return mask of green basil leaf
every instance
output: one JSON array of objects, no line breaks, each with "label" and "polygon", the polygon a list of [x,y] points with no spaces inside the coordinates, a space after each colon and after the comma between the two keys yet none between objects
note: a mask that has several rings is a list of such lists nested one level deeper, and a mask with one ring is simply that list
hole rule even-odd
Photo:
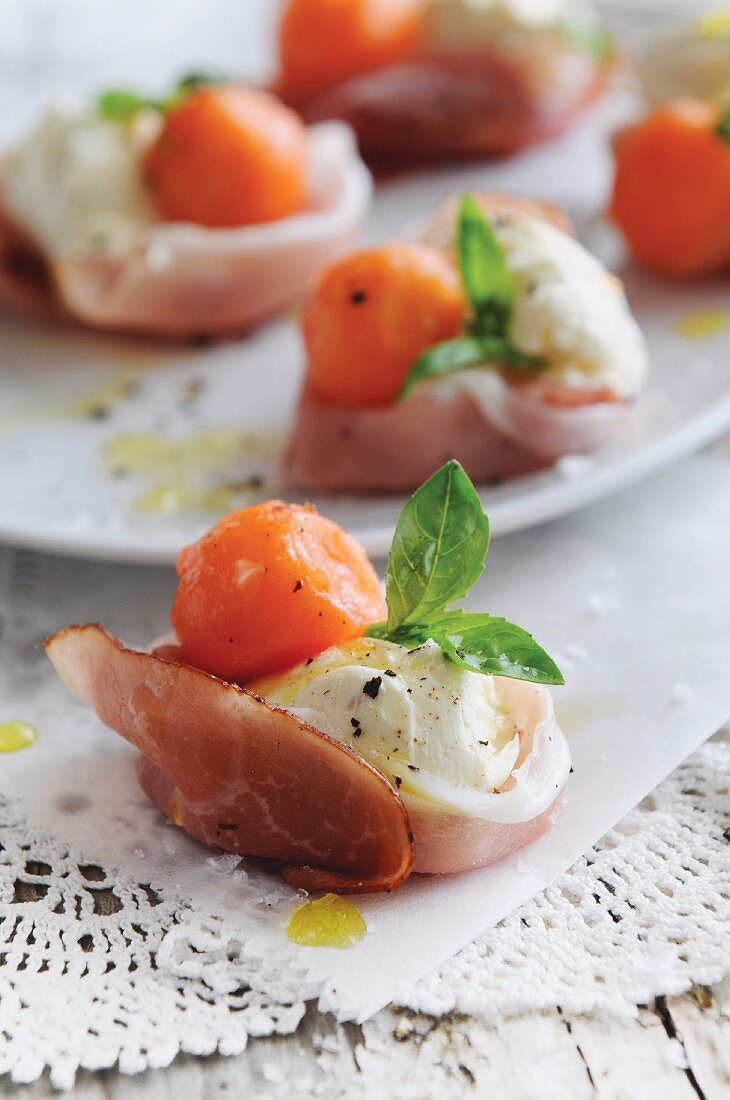
[{"label": "green basil leaf", "polygon": [[174,107],[191,91],[197,88],[209,85],[227,83],[228,79],[224,74],[209,72],[193,72],[181,78],[170,95],[161,101],[141,96],[133,91],[121,89],[112,89],[98,95],[96,102],[97,108],[101,115],[108,119],[118,121],[128,121],[143,108],[152,108],[162,111],[169,110]]},{"label": "green basil leaf", "polygon": [[608,62],[615,56],[616,50],[614,39],[606,28],[597,23],[576,18],[563,20],[559,25],[559,31],[567,41],[591,54],[595,61],[600,64]]},{"label": "green basil leaf", "polygon": [[513,308],[515,293],[515,279],[507,265],[504,252],[492,227],[473,196],[467,193],[462,199],[458,215],[457,237],[459,262],[463,281],[474,315],[479,335],[496,335],[506,337],[507,325]]},{"label": "green basil leaf", "polygon": [[187,92],[199,87],[229,83],[231,79],[224,74],[214,71],[198,71],[187,74],[179,80],[175,90],[178,94]]},{"label": "green basil leaf", "polygon": [[417,383],[425,379],[438,377],[484,363],[485,358],[482,344],[476,337],[464,336],[452,339],[436,345],[424,352],[416,361],[410,369],[398,395],[398,400],[403,399]]},{"label": "green basil leaf", "polygon": [[96,101],[97,110],[105,118],[116,121],[128,121],[141,110],[147,107],[156,107],[158,104],[131,91],[111,89],[98,95]]},{"label": "green basil leaf", "polygon": [[160,106],[162,110],[168,111],[173,109],[181,103],[189,94],[197,89],[219,84],[229,83],[229,78],[223,74],[211,71],[207,72],[200,71],[187,74],[179,80],[172,92]]},{"label": "green basil leaf", "polygon": [[473,614],[460,610],[445,613],[432,623],[434,640],[440,645],[449,660],[473,671],[488,675],[496,675],[548,685],[560,685],[565,681],[557,665],[528,632],[505,619],[481,613]]},{"label": "green basil leaf", "polygon": [[502,337],[473,335],[458,337],[434,346],[423,353],[410,369],[398,395],[398,400],[405,398],[417,383],[426,379],[440,377],[469,368],[491,365],[503,365],[518,369],[534,370],[544,367],[544,361],[540,357],[527,355],[514,348]]},{"label": "green basil leaf", "polygon": [[378,624],[367,633],[371,636],[385,638],[407,649],[415,649],[430,639],[439,646],[447,660],[474,673],[499,676],[546,685],[563,685],[564,679],[557,665],[528,632],[504,619],[483,613],[472,614],[459,609],[432,616],[427,623],[406,625],[388,634],[386,623]]},{"label": "green basil leaf", "polygon": [[386,579],[387,621],[373,624],[365,633],[413,650],[431,639],[440,647],[446,659],[475,673],[501,676],[542,684],[564,684],[564,678],[556,664],[528,632],[504,619],[484,613],[470,613],[460,609],[446,610],[448,604],[464,596],[483,570],[489,542],[489,525],[474,486],[459,463],[452,459],[413,494],[400,515],[388,560]]},{"label": "green basil leaf", "polygon": [[387,628],[389,632],[405,624],[426,621],[430,615],[465,595],[482,573],[489,543],[489,525],[476,490],[461,465],[454,459],[442,467],[411,496],[399,518],[389,556],[386,575]]},{"label": "green basil leaf", "polygon": [[720,138],[727,143],[730,144],[730,105],[728,105],[721,114],[719,122],[716,131]]}]

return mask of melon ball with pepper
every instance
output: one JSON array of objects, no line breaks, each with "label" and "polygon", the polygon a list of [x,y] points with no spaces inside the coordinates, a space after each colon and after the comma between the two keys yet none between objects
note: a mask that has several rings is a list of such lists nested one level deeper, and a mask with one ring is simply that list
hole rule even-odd
[{"label": "melon ball with pepper", "polygon": [[303,315],[303,330],[308,362],[308,380],[318,396],[333,404],[350,407],[371,407],[394,402],[414,361],[431,346],[460,334],[467,309],[460,276],[453,260],[441,250],[427,245],[395,241],[370,249],[359,251],[335,262],[324,270]]},{"label": "melon ball with pepper", "polygon": [[204,537],[181,552],[177,567],[179,582],[171,617],[186,663],[239,683],[292,667],[334,645],[341,645],[362,635],[368,626],[386,617],[386,609],[376,573],[361,546],[349,534],[308,505],[302,506],[274,500],[239,510],[221,519]]}]

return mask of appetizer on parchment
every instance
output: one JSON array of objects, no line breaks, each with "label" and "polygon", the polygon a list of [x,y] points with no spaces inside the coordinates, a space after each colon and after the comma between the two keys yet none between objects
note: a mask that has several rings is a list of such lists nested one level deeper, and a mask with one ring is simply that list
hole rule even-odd
[{"label": "appetizer on parchment", "polygon": [[96,328],[141,332],[179,338],[222,335],[245,330],[287,307],[304,293],[319,267],[354,244],[370,199],[370,181],[347,128],[338,123],[305,128],[295,113],[267,92],[238,85],[206,83],[201,76],[183,80],[168,100],[155,102],[127,92],[108,92],[94,101],[71,99],[56,102],[0,165],[0,299],[17,308],[51,311]]},{"label": "appetizer on parchment", "polygon": [[388,562],[385,602],[366,554],[350,536],[309,507],[271,501],[232,513],[180,555],[179,584],[172,611],[175,641],[152,652],[132,651],[95,625],[70,627],[48,640],[46,651],[71,693],[95,708],[102,721],[140,749],[139,778],[143,788],[170,820],[204,843],[273,861],[290,883],[310,889],[349,891],[394,890],[414,871],[442,874],[486,865],[536,838],[554,822],[570,767],[568,747],[556,721],[547,685],[563,683],[558,667],[526,631],[500,618],[455,607],[483,572],[490,530],[473,485],[457,462],[450,461],[413,495],[400,516]]},{"label": "appetizer on parchment", "polygon": [[399,162],[436,161],[452,158],[508,154],[566,129],[584,105],[601,93],[614,62],[613,44],[589,3],[578,0],[288,0],[280,27],[278,92],[310,121],[338,117],[353,126],[365,155],[374,159]]},{"label": "appetizer on parchment", "polygon": [[647,358],[645,343],[618,280],[566,232],[565,218],[553,206],[490,194],[447,201],[422,229],[419,241],[395,241],[339,259],[322,273],[303,317],[307,375],[286,462],[286,474],[292,483],[307,490],[350,492],[412,490],[450,456],[458,457],[474,481],[485,482],[547,467],[563,454],[592,452],[615,435],[642,386]]},{"label": "appetizer on parchment", "polygon": [[[674,100],[650,112],[646,117],[619,133],[614,140],[616,167],[610,212],[635,256],[647,266],[663,274],[676,277],[694,277],[730,271],[730,102],[720,105],[693,99]],[[730,55],[727,74],[730,82]]]}]

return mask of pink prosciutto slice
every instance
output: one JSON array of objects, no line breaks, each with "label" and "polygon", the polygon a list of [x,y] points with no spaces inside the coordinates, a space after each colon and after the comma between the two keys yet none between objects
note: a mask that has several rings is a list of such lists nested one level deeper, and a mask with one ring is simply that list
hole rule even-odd
[{"label": "pink prosciutto slice", "polygon": [[321,400],[309,387],[303,393],[285,462],[285,475],[292,486],[309,491],[362,493],[407,491],[418,486],[449,458],[458,458],[473,481],[480,483],[521,475],[552,465],[562,454],[590,453],[612,438],[628,416],[629,403],[613,401],[605,391],[585,391],[586,404],[578,407],[563,404],[572,397],[542,381],[518,386],[505,380],[498,370],[466,370],[441,383],[422,385],[401,402],[388,406],[353,409],[340,407]]},{"label": "pink prosciutto slice", "polygon": [[[485,483],[549,468],[562,455],[591,453],[613,439],[630,416],[631,405],[601,384],[580,388],[565,386],[555,377],[512,378],[495,369],[465,369],[445,380],[420,384],[405,400],[388,406],[344,408],[322,400],[310,385],[303,392],[285,461],[285,473],[292,487],[309,491],[362,493],[407,491],[415,488],[450,458],[458,458],[474,482]],[[480,191],[475,194],[485,212],[544,218],[566,234],[571,232],[570,220],[560,208],[551,203],[505,193]],[[454,231],[459,195],[447,198],[425,222],[413,227],[417,239],[451,253],[454,246]]]},{"label": "pink prosciutto slice", "polygon": [[280,862],[289,881],[312,888],[358,891],[394,890],[409,876],[413,859],[413,840],[403,802],[383,776],[348,748],[240,687],[193,668],[151,654],[130,650],[96,625],[69,628],[47,640],[46,651],[70,693],[92,706],[102,721],[144,753],[140,774],[142,785],[164,813],[199,841],[230,851]]},{"label": "pink prosciutto slice", "polygon": [[511,777],[498,792],[484,793],[449,785],[437,777],[419,773],[419,791],[399,794],[382,774],[346,746],[242,688],[175,661],[175,646],[158,651],[166,656],[130,650],[96,625],[69,628],[47,640],[46,651],[70,693],[93,707],[101,720],[142,751],[137,770],[143,789],[164,814],[198,840],[232,852],[260,856],[276,864],[290,883],[307,888],[360,892],[397,889],[413,870],[436,875],[487,865],[535,839],[553,824],[570,766],[568,747],[557,725],[548,690],[527,683],[500,679],[500,692],[512,709],[521,746]]},{"label": "pink prosciutto slice", "polygon": [[305,99],[283,86],[276,92],[298,108],[307,122],[335,118],[344,120],[356,131],[362,152],[371,159],[389,162],[432,162],[463,157],[510,154],[566,130],[584,106],[599,95],[607,81],[611,66],[597,65],[588,52],[569,47],[546,46],[543,40],[517,58],[494,50],[423,50],[414,58],[344,82],[323,93]]},{"label": "pink prosciutto slice", "polygon": [[0,299],[13,307],[60,314],[96,328],[152,334],[181,339],[199,336],[221,336],[247,330],[300,299],[320,267],[355,244],[371,195],[371,179],[356,153],[351,132],[339,123],[330,123],[310,129],[310,146],[313,169],[310,211],[275,222],[232,229],[214,229],[192,224],[159,222],[141,235],[138,246],[118,254],[44,255],[14,223],[3,203],[0,179]]},{"label": "pink prosciutto slice", "polygon": [[351,409],[324,402],[308,387],[303,394],[285,461],[285,478],[294,487],[306,490],[355,493],[408,491],[418,486],[446,461],[457,458],[474,482],[482,482],[533,471],[554,461],[555,455],[541,455],[496,429],[485,416],[476,399],[464,392],[442,397],[421,387],[400,403],[382,407]]},{"label": "pink prosciutto slice", "polygon": [[440,874],[464,871],[487,865],[531,842],[550,829],[558,814],[570,768],[570,756],[567,744],[556,720],[551,695],[546,688],[520,681],[497,678],[501,699],[511,707],[520,740],[517,762],[509,779],[498,791],[486,793],[453,786],[436,777],[418,773],[419,794],[409,793],[404,780],[403,797],[415,838],[414,872]]}]

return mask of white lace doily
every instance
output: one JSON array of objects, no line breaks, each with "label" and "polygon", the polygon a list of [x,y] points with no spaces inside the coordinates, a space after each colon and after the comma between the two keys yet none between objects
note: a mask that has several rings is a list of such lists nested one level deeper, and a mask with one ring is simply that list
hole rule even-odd
[{"label": "white lace doily", "polygon": [[[0,1073],[9,1072],[17,1082],[35,1080],[48,1065],[55,1087],[71,1088],[78,1067],[93,1069],[117,1065],[128,1074],[168,1064],[179,1051],[200,1054],[241,1052],[249,1037],[294,1031],[302,1015],[307,991],[302,981],[247,951],[223,921],[196,913],[190,906],[80,860],[56,842],[31,833],[9,803],[0,804],[1,853]],[[555,1004],[574,1014],[594,1010],[627,1014],[656,994],[682,992],[693,982],[714,983],[727,971],[730,956],[729,831],[730,743],[723,737],[703,747],[552,887],[402,996],[404,1006],[434,1014],[456,1009],[492,1020]]]}]

